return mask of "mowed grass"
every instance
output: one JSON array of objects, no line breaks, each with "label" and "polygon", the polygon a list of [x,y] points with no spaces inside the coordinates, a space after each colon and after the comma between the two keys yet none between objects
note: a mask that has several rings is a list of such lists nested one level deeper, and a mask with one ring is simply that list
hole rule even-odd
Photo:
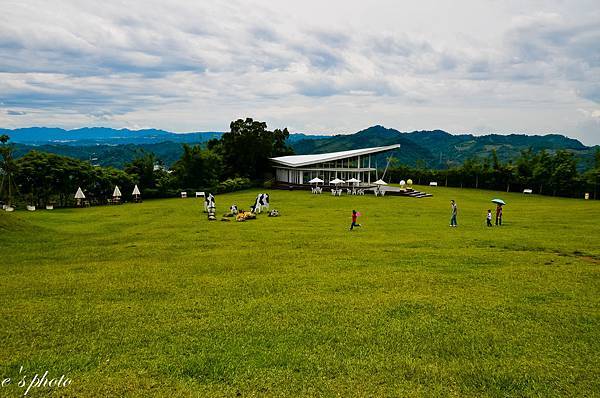
[{"label": "mowed grass", "polygon": [[[600,396],[600,202],[430,187],[433,198],[312,196],[309,192],[271,191],[271,207],[281,211],[279,219],[265,216],[243,223],[208,222],[199,199],[156,200],[120,206],[0,214],[0,376],[17,378],[21,365],[28,374],[48,370],[51,376],[66,374],[74,381],[67,389],[39,390],[30,394],[81,396],[270,396]],[[261,189],[216,196],[219,216],[233,203],[245,209]],[[507,200],[502,227],[486,228],[484,218],[494,196]],[[449,228],[450,199],[458,200],[459,228]],[[349,233],[351,209],[360,210],[362,227]],[[1,388],[0,395],[23,394],[15,385]]]}]

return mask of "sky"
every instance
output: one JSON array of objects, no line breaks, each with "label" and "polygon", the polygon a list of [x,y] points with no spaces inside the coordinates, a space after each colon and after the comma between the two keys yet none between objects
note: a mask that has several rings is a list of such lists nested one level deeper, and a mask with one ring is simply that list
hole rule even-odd
[{"label": "sky", "polygon": [[451,2],[382,0],[360,1],[350,0],[156,1],[152,0],[104,1],[68,1],[0,0],[0,128],[47,126],[69,128],[100,126],[119,128],[157,128],[178,132],[201,131],[228,131],[231,120],[248,117],[267,122],[269,127],[313,134],[349,134],[376,124],[404,131],[440,129],[453,133],[487,134],[491,133],[564,134],[590,145],[600,144],[600,5],[597,0],[541,1],[460,0]]}]

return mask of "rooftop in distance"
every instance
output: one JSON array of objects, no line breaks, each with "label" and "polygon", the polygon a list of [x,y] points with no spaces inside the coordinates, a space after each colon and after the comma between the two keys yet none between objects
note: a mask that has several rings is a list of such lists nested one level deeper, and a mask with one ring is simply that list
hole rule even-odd
[{"label": "rooftop in distance", "polygon": [[367,155],[388,151],[400,148],[400,144],[395,144],[387,146],[367,148],[329,153],[305,155],[295,155],[272,158],[270,159],[275,163],[290,167],[298,167],[305,166],[310,164],[326,162],[344,159],[349,157]]}]

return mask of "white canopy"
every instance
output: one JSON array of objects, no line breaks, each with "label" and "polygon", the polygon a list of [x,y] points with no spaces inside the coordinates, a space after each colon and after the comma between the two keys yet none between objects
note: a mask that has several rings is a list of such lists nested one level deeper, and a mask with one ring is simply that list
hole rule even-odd
[{"label": "white canopy", "polygon": [[336,185],[339,184],[344,183],[344,181],[340,179],[336,178],[335,179],[330,181],[329,183],[332,184]]},{"label": "white canopy", "polygon": [[120,191],[118,187],[119,186],[115,186],[114,192],[113,193],[113,197],[120,197],[122,196]]},{"label": "white canopy", "polygon": [[311,184],[315,183],[315,184],[319,183],[323,183],[324,181],[321,179],[317,177],[312,179],[308,182]]},{"label": "white canopy", "polygon": [[361,180],[354,178],[352,178],[348,180],[345,182],[352,183],[360,183],[361,181]]},{"label": "white canopy", "polygon": [[79,186],[78,189],[74,197],[77,199],[85,199],[85,196],[81,188]]},{"label": "white canopy", "polygon": [[380,179],[376,181],[375,180],[374,184],[379,185],[387,185],[387,183],[381,179]]},{"label": "white canopy", "polygon": [[132,193],[134,195],[141,195],[140,191],[137,185],[138,184],[136,184]]}]

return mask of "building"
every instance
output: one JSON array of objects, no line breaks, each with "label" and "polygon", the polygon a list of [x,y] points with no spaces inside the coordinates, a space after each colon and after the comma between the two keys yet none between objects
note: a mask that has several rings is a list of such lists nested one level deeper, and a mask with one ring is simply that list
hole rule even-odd
[{"label": "building", "polygon": [[336,178],[344,180],[355,178],[359,180],[364,184],[370,184],[374,179],[375,165],[372,161],[371,156],[400,148],[399,144],[394,145],[329,153],[308,155],[296,155],[271,158],[276,170],[276,180],[281,183],[298,184],[305,185],[312,179],[318,177],[327,183]]}]

